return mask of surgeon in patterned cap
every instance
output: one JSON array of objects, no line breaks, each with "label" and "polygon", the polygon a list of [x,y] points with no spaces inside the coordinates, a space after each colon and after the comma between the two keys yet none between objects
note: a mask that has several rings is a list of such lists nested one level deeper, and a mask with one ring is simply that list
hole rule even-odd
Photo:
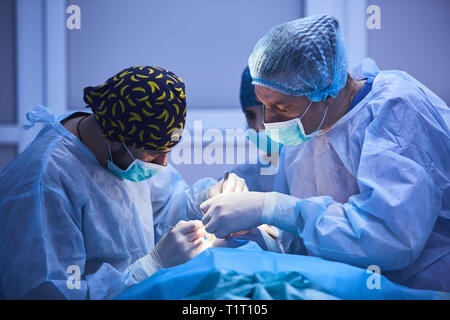
[{"label": "surgeon in patterned cap", "polygon": [[[84,100],[92,110],[104,141],[107,146],[107,153],[100,159],[102,164],[124,180],[139,181],[145,180],[162,170],[167,161],[168,152],[179,142],[185,124],[186,114],[186,102],[185,87],[182,79],[171,72],[158,67],[145,66],[127,68],[107,80],[104,84],[94,87],[85,87],[84,92]],[[83,124],[81,120],[78,124],[82,128]],[[79,136],[83,140],[82,131]]]},{"label": "surgeon in patterned cap", "polygon": [[0,297],[12,299],[112,299],[126,289],[146,279],[159,270],[184,263],[205,249],[205,231],[201,222],[199,206],[206,198],[208,188],[219,183],[212,179],[203,179],[190,188],[175,168],[167,164],[167,155],[179,141],[185,125],[186,111],[185,87],[182,80],[173,73],[158,67],[140,66],[123,70],[99,86],[85,88],[83,98],[92,112],[79,110],[57,116],[44,106],[36,106],[25,115],[29,123],[23,127],[29,129],[38,123],[43,125],[37,136],[0,175],[0,244],[12,242],[11,246],[0,245]]}]

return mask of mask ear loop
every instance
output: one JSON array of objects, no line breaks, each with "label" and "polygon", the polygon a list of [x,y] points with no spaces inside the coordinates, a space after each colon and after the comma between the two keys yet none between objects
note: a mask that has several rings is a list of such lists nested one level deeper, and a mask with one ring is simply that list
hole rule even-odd
[{"label": "mask ear loop", "polygon": [[299,120],[303,120],[302,119],[307,112],[311,106],[312,105],[312,101],[311,100],[308,106],[301,116],[300,115]]},{"label": "mask ear loop", "polygon": [[110,147],[110,145],[108,145],[109,157],[110,155],[110,161],[113,162],[112,155]]},{"label": "mask ear loop", "polygon": [[328,107],[327,105],[325,113],[320,124],[316,130],[317,131],[320,129],[326,117],[328,109]]},{"label": "mask ear loop", "polygon": [[265,123],[266,125],[265,118],[265,106],[263,103],[262,121],[264,125]]},{"label": "mask ear loop", "polygon": [[[321,127],[322,126],[327,114],[328,108],[328,107],[327,105],[326,110],[322,119],[319,125],[316,130],[317,132]],[[311,101],[307,108],[304,112],[299,119],[299,120],[303,120],[302,119],[311,106],[312,105],[312,101]]]},{"label": "mask ear loop", "polygon": [[125,144],[123,144],[123,145],[129,154],[132,158],[133,160],[137,160],[135,158],[131,153]]}]

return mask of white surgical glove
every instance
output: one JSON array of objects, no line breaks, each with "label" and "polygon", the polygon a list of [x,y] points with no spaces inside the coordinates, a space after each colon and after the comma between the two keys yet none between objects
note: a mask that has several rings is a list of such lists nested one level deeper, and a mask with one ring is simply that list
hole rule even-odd
[{"label": "white surgical glove", "polygon": [[265,202],[265,197],[266,193],[260,192],[242,192],[238,193],[233,192],[220,194],[204,202],[199,206],[204,215],[202,221],[205,226],[206,231],[210,233],[214,233],[217,238],[223,238],[235,232],[251,229],[262,224],[262,218]]},{"label": "white surgical glove", "polygon": [[208,199],[212,198],[218,195],[223,193],[234,192],[247,192],[249,191],[247,186],[246,183],[245,179],[244,179],[233,173],[230,173],[226,182],[224,182],[224,179],[221,180],[216,184],[208,190]]},{"label": "white surgical glove", "polygon": [[141,282],[162,268],[167,268],[184,263],[188,261],[205,249],[204,239],[206,232],[200,220],[191,220],[189,221],[180,221],[160,240],[149,254],[139,259],[131,265],[128,268],[138,282]]},{"label": "white surgical glove", "polygon": [[279,238],[280,234],[279,230],[275,227],[263,224],[255,228],[248,230],[231,234],[230,236],[224,239],[216,239],[212,245],[214,247],[231,247],[233,248],[241,246],[244,244],[243,240],[247,240],[255,242],[264,250],[273,252],[284,253],[284,248]]}]

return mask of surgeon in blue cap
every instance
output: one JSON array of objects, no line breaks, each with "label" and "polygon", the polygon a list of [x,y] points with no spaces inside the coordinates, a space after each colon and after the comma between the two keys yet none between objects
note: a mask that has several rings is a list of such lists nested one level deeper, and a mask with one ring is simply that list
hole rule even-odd
[{"label": "surgeon in blue cap", "polygon": [[255,146],[258,153],[258,158],[256,163],[248,163],[237,165],[229,171],[246,180],[247,187],[251,191],[261,191],[266,192],[274,190],[275,179],[278,168],[279,153],[281,149],[281,144],[272,141],[267,135],[264,129],[262,118],[263,105],[255,96],[254,87],[248,66],[244,70],[241,77],[240,94],[240,101],[242,110],[245,116],[248,127],[247,132],[247,137],[251,145]]},{"label": "surgeon in blue cap", "polygon": [[255,192],[219,195],[201,204],[206,231],[220,237],[263,224],[272,225],[303,238],[305,249],[296,253],[316,256],[365,268],[375,264],[392,281],[414,288],[450,291],[450,160],[450,111],[446,103],[425,86],[405,72],[394,70],[380,71],[372,59],[363,60],[349,75],[344,37],[339,21],[329,15],[319,15],[292,21],[273,27],[256,45],[249,59],[249,67],[257,98],[264,104],[262,117],[267,134],[273,140],[283,144],[284,171],[280,173],[289,195],[276,192]]}]

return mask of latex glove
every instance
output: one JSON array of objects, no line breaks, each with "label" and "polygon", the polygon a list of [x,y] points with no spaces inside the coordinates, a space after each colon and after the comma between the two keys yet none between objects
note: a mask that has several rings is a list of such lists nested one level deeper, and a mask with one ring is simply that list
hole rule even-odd
[{"label": "latex glove", "polygon": [[187,262],[205,249],[204,239],[206,232],[200,220],[192,220],[188,221],[180,221],[160,240],[149,254],[139,259],[128,268],[134,276],[138,282],[144,280],[162,268],[167,268]]},{"label": "latex glove", "polygon": [[275,227],[266,224],[262,224],[256,228],[253,228],[248,230],[240,231],[233,233],[228,236],[228,238],[239,237],[243,239],[246,239],[254,241],[256,240],[251,236],[254,235],[256,231],[255,229],[257,229],[262,232],[264,232],[268,235],[275,239],[279,238],[279,230]]},{"label": "latex glove", "polygon": [[212,198],[218,195],[223,193],[234,192],[247,192],[249,191],[247,186],[246,185],[245,179],[244,179],[233,173],[230,173],[226,182],[224,182],[224,179],[220,180],[217,184],[210,188],[208,192],[208,199]]},{"label": "latex glove", "polygon": [[[276,227],[265,224],[262,224],[256,228],[252,228],[246,233],[242,235],[238,235],[235,239],[242,240],[250,240],[256,242],[263,250],[281,253],[285,253],[283,245],[280,240],[280,231]],[[233,234],[229,236],[233,238]]]},{"label": "latex glove", "polygon": [[200,209],[204,214],[202,221],[205,226],[206,231],[210,233],[214,233],[217,238],[223,238],[235,232],[246,230],[256,227],[262,224],[261,222],[265,199],[265,193],[261,192],[244,192],[238,193],[232,192],[218,195],[204,202],[200,205]]},{"label": "latex glove", "polygon": [[284,249],[282,244],[279,238],[280,234],[279,230],[275,227],[264,224],[252,229],[240,232],[234,233],[230,235],[224,239],[216,239],[212,245],[212,247],[224,247],[235,248],[243,245],[247,242],[244,240],[256,242],[263,250],[275,252],[284,253]]}]

